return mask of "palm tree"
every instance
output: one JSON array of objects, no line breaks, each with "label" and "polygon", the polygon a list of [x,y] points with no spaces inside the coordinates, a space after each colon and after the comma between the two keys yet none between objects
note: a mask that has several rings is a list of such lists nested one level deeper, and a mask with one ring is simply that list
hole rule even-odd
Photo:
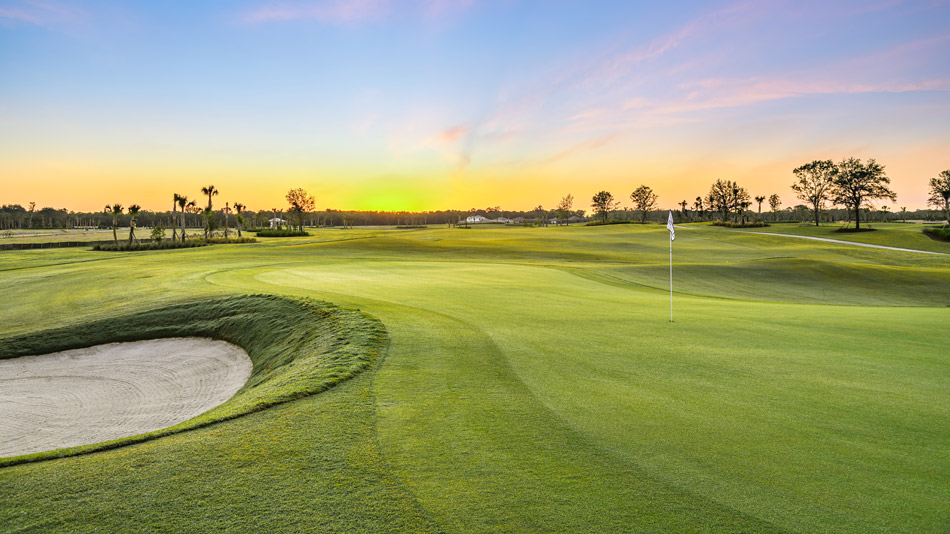
[{"label": "palm tree", "polygon": [[242,238],[242,231],[241,231],[243,224],[243,218],[242,213],[245,207],[242,203],[235,202],[234,208],[237,213],[236,218],[237,226],[238,238]]},{"label": "palm tree", "polygon": [[225,225],[224,236],[226,240],[228,238],[229,222],[229,215],[231,211],[231,209],[229,205],[230,204],[226,202],[226,206],[224,210],[223,210],[225,214]]},{"label": "palm tree", "polygon": [[139,205],[134,204],[128,207],[128,212],[130,216],[130,225],[129,244],[131,245],[135,239],[134,233],[135,225],[135,221],[138,213],[141,209]]},{"label": "palm tree", "polygon": [[[194,205],[196,203],[193,201],[189,201],[187,197],[182,195],[174,194],[176,205],[181,208],[181,241],[184,242],[185,240],[185,218],[186,208]],[[174,233],[173,235],[173,241],[174,239]]]},{"label": "palm tree", "polygon": [[122,214],[124,207],[120,204],[115,204],[111,206],[107,205],[105,207],[105,212],[111,214],[113,219],[113,223],[112,226],[115,244],[118,245],[116,228],[117,230],[118,217]]},{"label": "palm tree", "polygon": [[755,199],[758,204],[758,211],[759,219],[761,219],[761,212],[762,202],[764,202],[766,198],[765,196],[756,196]]},{"label": "palm tree", "polygon": [[687,212],[687,208],[688,204],[686,200],[682,200],[679,204],[681,207],[684,217],[688,217]]},{"label": "palm tree", "polygon": [[901,214],[902,220],[905,224],[906,222],[906,218],[907,208],[905,207],[901,207]]},{"label": "palm tree", "polygon": [[[206,213],[209,215],[206,215],[206,220],[210,220],[211,213],[213,208],[212,205],[212,197],[218,194],[218,190],[216,189],[214,185],[209,185],[201,189],[202,193],[208,196],[208,203]],[[205,232],[205,237],[207,240],[209,232],[207,224],[206,223]]]},{"label": "palm tree", "polygon": [[178,206],[180,205],[183,198],[180,194],[175,193],[173,196],[173,216],[171,225],[173,229],[173,233],[172,240],[173,242],[177,240],[177,221],[178,223],[177,210]]}]

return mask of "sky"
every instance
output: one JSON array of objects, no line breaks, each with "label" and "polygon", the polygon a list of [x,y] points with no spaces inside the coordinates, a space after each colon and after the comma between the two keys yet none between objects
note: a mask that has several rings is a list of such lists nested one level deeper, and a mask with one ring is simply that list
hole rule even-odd
[{"label": "sky", "polygon": [[663,208],[706,194],[715,179],[735,180],[754,196],[780,194],[784,207],[799,204],[790,188],[793,168],[816,159],[873,158],[883,165],[899,198],[889,207],[925,208],[928,180],[950,165],[950,1],[822,0],[693,2],[461,0],[268,0],[128,2],[105,0],[0,0],[0,202],[98,212],[106,203],[139,204],[150,210],[169,210],[174,192],[199,199],[201,186],[212,184],[221,192],[215,203],[241,202],[254,211],[284,206],[288,189],[302,187],[315,196],[317,209],[412,210],[554,207],[564,195],[573,194],[575,209],[588,209],[592,194],[605,189],[629,207],[629,194],[642,183],[653,188]]}]

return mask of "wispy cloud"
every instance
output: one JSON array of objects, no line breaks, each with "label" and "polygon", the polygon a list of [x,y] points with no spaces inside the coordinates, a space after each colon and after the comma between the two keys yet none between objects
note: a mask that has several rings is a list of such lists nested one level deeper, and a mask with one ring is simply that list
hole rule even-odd
[{"label": "wispy cloud", "polygon": [[363,21],[380,20],[399,14],[408,14],[428,20],[440,20],[454,15],[475,4],[475,0],[418,0],[398,3],[393,0],[325,0],[320,1],[285,3],[273,3],[260,6],[244,14],[242,18],[245,22],[256,23],[291,21],[311,21],[330,24],[349,24]]},{"label": "wispy cloud", "polygon": [[64,4],[32,0],[20,0],[0,4],[0,23],[15,24],[26,24],[50,28],[80,22],[86,18],[85,13],[80,9]]},{"label": "wispy cloud", "polygon": [[267,22],[301,20],[309,20],[326,23],[350,23],[370,19],[376,19],[386,17],[390,12],[390,0],[330,0],[332,1],[288,4],[273,4],[260,7],[245,15],[244,20],[248,22]]}]

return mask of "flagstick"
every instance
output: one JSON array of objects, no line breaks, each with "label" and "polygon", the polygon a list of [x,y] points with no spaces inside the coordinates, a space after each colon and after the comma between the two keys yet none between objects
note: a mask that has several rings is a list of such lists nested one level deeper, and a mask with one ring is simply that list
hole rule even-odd
[{"label": "flagstick", "polygon": [[672,268],[672,234],[670,240],[670,299],[671,311],[670,322],[673,322],[673,291]]}]

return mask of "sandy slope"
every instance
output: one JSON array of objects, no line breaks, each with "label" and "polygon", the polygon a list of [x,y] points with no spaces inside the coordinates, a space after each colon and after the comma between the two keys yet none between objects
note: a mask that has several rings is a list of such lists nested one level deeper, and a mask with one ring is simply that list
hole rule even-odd
[{"label": "sandy slope", "polygon": [[172,338],[128,343],[116,343],[44,355],[0,360],[0,457],[11,456],[105,441],[165,428],[192,418],[228,400],[249,378],[253,364],[241,347],[224,342],[200,338]]}]

